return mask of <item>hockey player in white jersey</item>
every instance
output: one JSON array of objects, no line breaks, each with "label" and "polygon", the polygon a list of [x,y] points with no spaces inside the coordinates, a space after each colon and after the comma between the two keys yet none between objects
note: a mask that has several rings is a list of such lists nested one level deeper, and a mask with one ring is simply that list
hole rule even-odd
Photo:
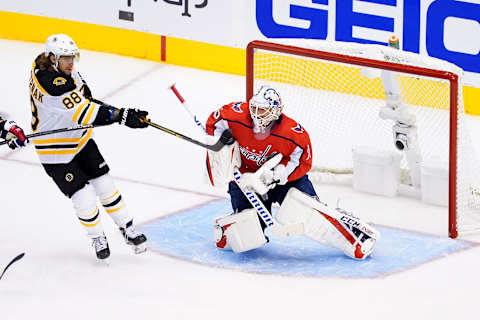
[{"label": "hockey player in white jersey", "polygon": [[[107,259],[110,254],[109,246],[100,221],[100,212],[97,202],[97,197],[105,210],[119,228],[127,244],[132,245],[136,253],[144,252],[146,248],[146,236],[135,230],[131,213],[127,210],[121,195],[109,173],[109,168],[92,137],[92,129],[58,133],[33,139],[36,152],[46,172],[54,181],[62,192],[72,200],[77,217],[91,239],[98,259]],[[91,91],[79,73],[74,67],[74,62],[79,56],[78,47],[71,38],[63,34],[56,34],[48,37],[44,51],[36,58],[32,68],[29,83],[33,131],[44,131],[79,125],[105,125],[117,123],[133,128],[144,128],[148,126],[141,121],[147,116],[148,112],[135,109],[120,108],[93,102]]]},{"label": "hockey player in white jersey", "polygon": [[15,149],[18,147],[22,147],[27,146],[28,140],[25,136],[23,129],[14,122],[16,121],[3,119],[0,116],[0,138],[7,140],[7,144],[11,149]]}]

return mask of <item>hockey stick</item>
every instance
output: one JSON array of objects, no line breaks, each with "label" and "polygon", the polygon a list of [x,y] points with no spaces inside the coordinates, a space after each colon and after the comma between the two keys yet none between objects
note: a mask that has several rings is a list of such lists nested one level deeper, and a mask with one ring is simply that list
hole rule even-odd
[{"label": "hockey stick", "polygon": [[7,269],[14,263],[24,257],[25,253],[22,253],[17,256],[9,263],[7,265],[4,269],[0,276],[0,280],[1,280]]},{"label": "hockey stick", "polygon": [[[198,128],[201,130],[203,134],[208,134],[206,129],[198,119],[196,115],[191,111],[187,103],[175,86],[175,82],[169,86],[169,89],[173,92],[184,108],[190,115],[193,119]],[[233,138],[233,136],[232,135],[230,138],[229,136],[230,142]],[[228,130],[231,132],[229,128]]]},{"label": "hockey stick", "polygon": [[[171,134],[178,138],[185,140],[189,142],[210,150],[214,151],[218,151],[222,149],[224,145],[231,143],[233,137],[232,136],[231,130],[224,131],[220,137],[217,142],[212,145],[204,143],[172,130],[158,124],[154,123],[146,119],[140,121],[142,121],[148,125],[167,133]],[[106,104],[99,100],[92,98],[91,101],[100,104]]]},{"label": "hockey stick", "polygon": [[[67,128],[63,128],[46,131],[30,134],[24,136],[28,139],[40,136],[48,135],[62,132],[66,132],[71,131],[88,129],[100,126],[104,126],[102,125],[95,125],[92,124],[88,125],[82,126]],[[3,145],[9,143],[5,140],[0,142],[0,145]]]},{"label": "hockey stick", "polygon": [[[234,176],[234,180],[239,188],[264,222],[271,230],[273,234],[279,237],[288,237],[303,234],[304,232],[304,227],[303,223],[283,225],[276,223],[271,214],[255,193],[245,190],[240,184],[241,174],[237,168],[233,171]],[[176,88],[174,83],[168,88],[171,89],[183,106],[192,117],[199,128],[201,128],[205,134],[206,133],[206,129],[197,118],[195,114],[191,112],[185,100]],[[267,161],[259,170],[268,170],[270,165],[274,166],[280,162],[281,157],[277,156]],[[261,174],[258,170],[256,174]]]},{"label": "hockey stick", "polygon": [[149,121],[150,120],[141,120],[145,123],[157,129],[158,129],[194,144],[198,145],[204,148],[214,151],[218,151],[222,149],[224,145],[231,144],[232,138],[233,138],[232,133],[230,129],[224,131],[220,137],[217,142],[212,145],[204,143],[169,129],[162,126]]}]

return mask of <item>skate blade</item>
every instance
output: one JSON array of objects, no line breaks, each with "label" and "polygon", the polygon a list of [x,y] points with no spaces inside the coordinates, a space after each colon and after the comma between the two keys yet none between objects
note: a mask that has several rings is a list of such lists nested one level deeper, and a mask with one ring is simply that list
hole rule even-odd
[{"label": "skate blade", "polygon": [[139,254],[145,252],[147,249],[146,244],[144,243],[141,244],[136,246],[133,246],[133,249],[135,254]]}]

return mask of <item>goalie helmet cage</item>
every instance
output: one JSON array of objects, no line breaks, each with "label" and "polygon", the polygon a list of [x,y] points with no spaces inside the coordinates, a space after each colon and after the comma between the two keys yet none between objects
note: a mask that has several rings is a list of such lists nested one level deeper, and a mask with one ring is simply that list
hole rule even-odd
[{"label": "goalie helmet cage", "polygon": [[[448,235],[455,239],[459,234],[480,231],[480,205],[478,189],[474,187],[479,177],[475,153],[467,130],[462,95],[462,70],[454,65],[444,61],[384,46],[297,39],[282,39],[270,42],[252,41],[247,45],[246,69],[246,95],[247,101],[261,85],[267,84],[278,88],[286,108],[285,112],[306,128],[311,138],[313,153],[322,150],[321,156],[315,156],[311,172],[353,173],[352,147],[360,145],[394,151],[392,127],[394,121],[379,119],[379,110],[387,102],[379,74],[385,70],[392,71],[400,86],[402,102],[416,117],[418,140],[422,158],[425,163],[443,164],[448,170]],[[408,166],[404,158],[401,164],[403,169],[408,170]]]}]

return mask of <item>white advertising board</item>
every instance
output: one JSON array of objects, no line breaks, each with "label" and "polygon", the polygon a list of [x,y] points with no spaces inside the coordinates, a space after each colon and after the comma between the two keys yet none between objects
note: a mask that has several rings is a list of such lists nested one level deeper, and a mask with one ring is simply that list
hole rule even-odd
[{"label": "white advertising board", "polygon": [[256,0],[87,0],[78,1],[44,0],[24,0],[22,1],[3,1],[0,10],[52,17],[116,27],[239,48],[244,48],[248,42],[255,39],[282,38],[303,38],[386,44],[390,35],[395,34],[401,39],[401,49],[432,56],[452,62],[466,71],[466,83],[480,88],[480,0],[459,1],[453,0]]}]

